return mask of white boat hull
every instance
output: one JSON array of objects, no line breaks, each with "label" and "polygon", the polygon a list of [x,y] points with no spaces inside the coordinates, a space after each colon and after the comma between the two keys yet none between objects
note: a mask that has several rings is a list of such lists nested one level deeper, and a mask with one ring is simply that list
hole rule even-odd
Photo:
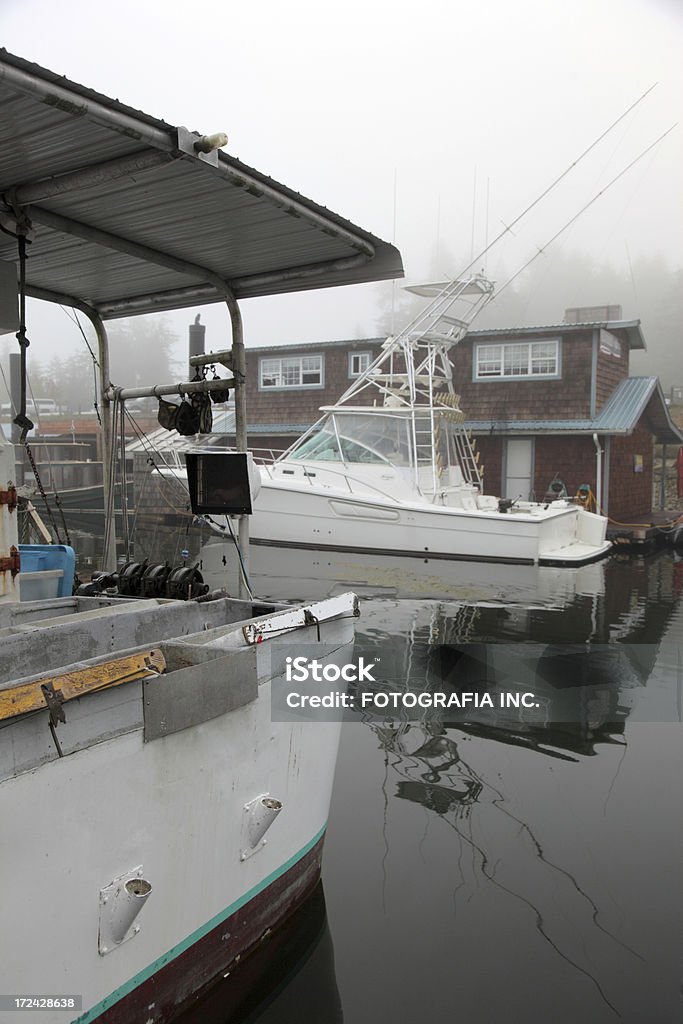
[{"label": "white boat hull", "polygon": [[340,487],[328,488],[265,475],[255,503],[250,523],[250,537],[255,543],[298,546],[323,550],[353,550],[384,554],[392,553],[424,557],[525,564],[556,564],[579,565],[602,558],[609,552],[611,545],[605,538],[606,520],[570,504],[545,509],[539,505],[534,512],[512,510],[504,515],[494,510],[476,511],[347,492]]},{"label": "white boat hull", "polygon": [[[65,703],[67,723],[56,726],[64,756],[58,758],[44,710],[3,721],[0,749],[0,862],[3,868],[0,891],[4,925],[0,951],[7,994],[82,997],[82,1010],[23,1010],[16,1017],[30,1024],[63,1024],[67,1021],[166,1022],[200,989],[227,970],[301,901],[317,882],[334,772],[340,724],[271,721],[271,689],[283,675],[285,654],[295,643],[324,644],[323,660],[347,661],[353,634],[353,595],[335,599],[332,619],[325,621],[325,602],[311,608],[319,624],[288,633],[272,657],[268,636],[278,632],[277,615],[267,616],[262,643],[252,627],[251,641],[240,625],[223,627],[170,642],[170,650],[199,649],[199,668],[208,655],[219,655],[226,686],[232,685],[230,660],[239,650],[254,661],[256,677],[253,698],[215,717],[207,707],[215,680],[184,679],[182,667],[176,673],[184,687],[195,686],[200,709],[171,707],[149,729],[147,682],[130,682]],[[148,881],[152,891],[123,942],[110,946],[103,891],[115,880],[129,878]],[[267,795],[283,805],[265,836],[252,846],[250,802]],[[27,642],[59,647],[63,621],[28,631]],[[176,713],[207,719],[166,734]],[[289,631],[299,614],[287,610],[280,624]],[[22,640],[20,627],[9,626],[7,644]],[[98,626],[109,622],[95,612],[91,620]],[[5,678],[0,694],[13,684]],[[160,611],[150,601],[152,618]]]}]

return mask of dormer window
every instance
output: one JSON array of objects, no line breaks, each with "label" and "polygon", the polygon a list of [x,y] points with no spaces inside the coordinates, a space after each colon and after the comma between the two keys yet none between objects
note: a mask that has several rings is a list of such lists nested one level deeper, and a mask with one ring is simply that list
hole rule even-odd
[{"label": "dormer window", "polygon": [[559,339],[495,344],[479,344],[475,346],[474,357],[474,380],[517,378],[537,379],[542,378],[559,377]]}]

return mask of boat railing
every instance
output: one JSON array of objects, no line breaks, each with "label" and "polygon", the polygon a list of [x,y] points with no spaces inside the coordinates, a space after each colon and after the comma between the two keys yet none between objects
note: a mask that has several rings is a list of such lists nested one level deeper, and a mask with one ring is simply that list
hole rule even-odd
[{"label": "boat railing", "polygon": [[[323,471],[326,475],[330,474],[341,477],[344,481],[350,494],[358,494],[373,492],[393,502],[397,501],[395,495],[369,482],[352,477],[346,470],[332,468],[326,463]],[[315,486],[317,474],[321,472],[321,463],[306,463],[297,461],[297,467],[301,466],[304,478],[311,487]],[[262,464],[261,468],[265,470],[270,480],[275,479],[269,465]],[[357,484],[354,490],[353,483]]]},{"label": "boat railing", "polygon": [[276,462],[285,453],[284,449],[280,450],[267,448],[252,448],[250,447],[255,463],[266,466],[267,465]]}]

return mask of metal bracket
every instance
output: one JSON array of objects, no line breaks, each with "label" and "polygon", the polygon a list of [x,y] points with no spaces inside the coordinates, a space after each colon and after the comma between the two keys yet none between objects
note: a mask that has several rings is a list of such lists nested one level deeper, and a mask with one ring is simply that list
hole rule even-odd
[{"label": "metal bracket", "polygon": [[321,638],[320,633],[320,620],[311,612],[309,608],[304,608],[304,621],[306,625],[315,625],[317,632],[317,640],[319,643]]},{"label": "metal bracket", "polygon": [[51,682],[40,686],[49,712],[51,725],[56,726],[57,722],[66,723],[65,714],[63,708],[63,703],[64,699],[62,690],[55,690]]},{"label": "metal bracket", "polygon": [[182,152],[202,161],[218,167],[219,158],[217,148],[206,153],[201,147],[203,146],[205,137],[189,130],[182,126],[178,128],[178,149]]},{"label": "metal bracket", "polygon": [[9,556],[4,556],[0,557],[0,573],[9,571],[13,578],[20,572],[20,553],[18,549],[14,544],[10,548]]},{"label": "metal bracket", "polygon": [[101,957],[135,936],[140,932],[140,925],[134,922],[152,891],[152,887],[148,881],[142,877],[143,869],[141,865],[117,877],[99,891],[99,924],[98,951]]},{"label": "metal bracket", "polygon": [[13,512],[17,506],[17,491],[15,486],[11,482],[6,490],[0,490],[0,505],[7,505],[9,513]]},{"label": "metal bracket", "polygon": [[282,809],[282,803],[278,800],[272,799],[269,793],[264,793],[243,805],[243,816],[242,823],[240,861],[243,862],[264,848],[267,844],[267,839],[263,837]]},{"label": "metal bracket", "polygon": [[229,369],[233,368],[233,358],[232,349],[220,350],[215,352],[203,353],[189,357],[189,364],[194,367],[218,363]]}]

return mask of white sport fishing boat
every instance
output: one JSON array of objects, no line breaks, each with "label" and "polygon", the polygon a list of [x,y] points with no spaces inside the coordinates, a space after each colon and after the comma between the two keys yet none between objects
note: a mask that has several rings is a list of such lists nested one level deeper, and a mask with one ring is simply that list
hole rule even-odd
[{"label": "white sport fishing boat", "polygon": [[396,336],[387,338],[380,355],[332,407],[322,408],[323,417],[274,464],[260,466],[262,482],[251,521],[251,539],[257,542],[305,547],[526,564],[579,565],[603,558],[612,546],[606,539],[607,519],[563,499],[547,502],[512,501],[484,494],[482,475],[473,442],[465,430],[448,351],[464,337],[475,316],[493,295],[493,284],[480,275],[453,281],[440,291],[423,312]]}]

